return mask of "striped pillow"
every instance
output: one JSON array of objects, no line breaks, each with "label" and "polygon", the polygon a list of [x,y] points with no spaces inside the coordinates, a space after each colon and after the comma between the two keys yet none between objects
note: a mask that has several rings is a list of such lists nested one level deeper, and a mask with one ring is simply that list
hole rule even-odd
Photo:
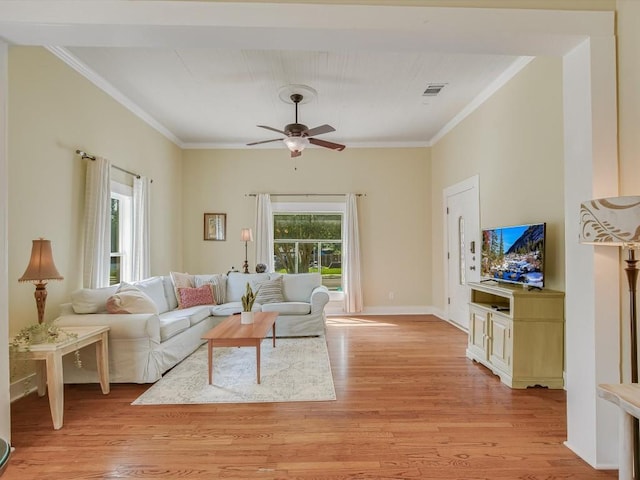
[{"label": "striped pillow", "polygon": [[283,289],[283,282],[282,277],[277,277],[276,279],[261,282],[256,284],[257,293],[256,294],[256,303],[262,304],[273,303],[280,303],[284,302]]},{"label": "striped pillow", "polygon": [[195,286],[199,287],[203,285],[208,285],[212,290],[214,299],[216,304],[221,304],[226,303],[226,275],[217,274],[208,278],[200,276],[195,276]]}]

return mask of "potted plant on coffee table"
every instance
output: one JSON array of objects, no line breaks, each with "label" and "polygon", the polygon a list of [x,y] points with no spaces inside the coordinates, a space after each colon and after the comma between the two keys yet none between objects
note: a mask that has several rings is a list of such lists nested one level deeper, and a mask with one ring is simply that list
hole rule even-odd
[{"label": "potted plant on coffee table", "polygon": [[252,309],[255,301],[256,295],[253,291],[249,283],[247,281],[245,294],[241,298],[243,309],[241,313],[241,324],[249,324],[253,323],[253,314]]}]

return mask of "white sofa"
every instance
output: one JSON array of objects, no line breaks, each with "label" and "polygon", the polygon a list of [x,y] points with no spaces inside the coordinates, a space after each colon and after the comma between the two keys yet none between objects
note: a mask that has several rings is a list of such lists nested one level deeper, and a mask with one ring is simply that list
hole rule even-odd
[{"label": "white sofa", "polygon": [[[256,290],[260,283],[281,276],[283,302],[254,304],[253,311],[274,311],[280,313],[276,322],[276,336],[281,337],[317,336],[324,334],[325,328],[324,308],[329,300],[328,288],[322,286],[320,274],[245,274],[233,272],[228,275],[215,275],[224,282],[225,302],[214,305],[199,305],[180,309],[171,276],[153,277],[133,284],[153,301],[159,313],[112,314],[107,312],[106,302],[118,289],[119,285],[98,289],[82,289],[72,294],[72,302],[61,305],[61,315],[55,320],[61,327],[80,325],[109,325],[109,349],[110,381],[116,383],[151,383],[159,379],[164,373],[192,353],[204,342],[201,338],[203,334],[228,316],[242,310],[241,297],[245,292],[247,282]],[[95,349],[90,346],[81,350],[82,368],[76,368],[72,354],[64,357],[64,383],[88,383],[97,381]],[[214,275],[194,275],[195,283],[206,283]]]}]

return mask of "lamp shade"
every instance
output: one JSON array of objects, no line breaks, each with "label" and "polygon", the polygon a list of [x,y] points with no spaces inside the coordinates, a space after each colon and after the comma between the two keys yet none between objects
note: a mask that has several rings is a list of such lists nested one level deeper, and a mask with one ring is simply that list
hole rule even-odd
[{"label": "lamp shade", "polygon": [[622,196],[596,199],[580,204],[580,242],[590,244],[620,246],[635,248],[640,247],[640,196]]},{"label": "lamp shade", "polygon": [[294,152],[295,151],[299,152],[309,145],[309,141],[307,137],[297,136],[288,137],[283,139],[283,141],[290,151]]},{"label": "lamp shade", "polygon": [[32,249],[30,261],[23,275],[19,278],[18,282],[41,282],[47,280],[63,280],[54,263],[52,254],[51,241],[40,238],[32,241]]},{"label": "lamp shade", "polygon": [[243,228],[241,231],[241,240],[246,242],[251,241],[253,241],[252,231],[251,228]]}]

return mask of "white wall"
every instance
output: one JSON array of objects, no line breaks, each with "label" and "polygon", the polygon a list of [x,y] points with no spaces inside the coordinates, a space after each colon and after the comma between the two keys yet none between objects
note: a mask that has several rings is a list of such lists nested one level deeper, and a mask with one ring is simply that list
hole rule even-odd
[{"label": "white wall", "polygon": [[[367,195],[358,199],[362,261],[363,294],[365,310],[369,312],[389,311],[400,308],[411,312],[426,311],[431,304],[430,252],[430,193],[429,150],[425,148],[385,149],[348,148],[341,152],[309,147],[299,159],[291,159],[287,150],[283,147],[278,149],[232,150],[188,150],[184,152],[184,266],[189,273],[214,272],[226,273],[232,266],[240,269],[244,259],[244,243],[240,241],[240,228],[255,226],[255,197],[246,197],[247,193],[362,193]],[[205,212],[227,214],[227,240],[223,242],[203,241],[203,216]],[[253,272],[255,246],[250,246],[249,262]],[[291,197],[274,197],[272,201],[292,201]],[[389,299],[389,291],[395,294],[393,299]]]},{"label": "white wall", "polygon": [[181,150],[56,57],[41,47],[10,47],[9,52],[9,267],[9,294],[10,334],[37,320],[33,285],[16,282],[28,264],[32,240],[41,237],[51,239],[55,263],[65,280],[48,282],[46,320],[57,317],[59,304],[68,301],[72,291],[82,286],[82,256],[85,161],[75,154],[77,148],[109,158],[115,165],[153,178],[151,197],[151,274],[165,273],[171,269],[181,268],[182,259],[181,182]]},{"label": "white wall", "polygon": [[567,279],[565,304],[566,316],[566,369],[568,446],[591,464],[604,468],[614,468],[617,463],[617,414],[614,406],[597,397],[596,386],[601,383],[618,383],[620,354],[620,287],[619,278],[621,266],[617,249],[578,244],[580,203],[589,199],[616,195],[618,187],[616,138],[615,77],[614,38],[588,40],[564,58],[564,77],[565,137],[567,146],[565,154],[565,174],[568,180],[565,190],[566,234],[568,241],[566,257]]},{"label": "white wall", "polygon": [[[563,195],[564,189],[562,105],[562,64],[559,58],[536,58],[489,99],[432,147],[432,195],[431,200],[433,259],[433,278],[441,278],[444,271],[444,251],[442,231],[442,190],[469,177],[478,174],[480,185],[480,219],[482,228],[542,222],[547,223],[547,237],[545,267],[545,283],[548,288],[564,290],[564,218]],[[444,310],[445,300],[445,286],[440,282],[433,281],[433,303]]]}]

